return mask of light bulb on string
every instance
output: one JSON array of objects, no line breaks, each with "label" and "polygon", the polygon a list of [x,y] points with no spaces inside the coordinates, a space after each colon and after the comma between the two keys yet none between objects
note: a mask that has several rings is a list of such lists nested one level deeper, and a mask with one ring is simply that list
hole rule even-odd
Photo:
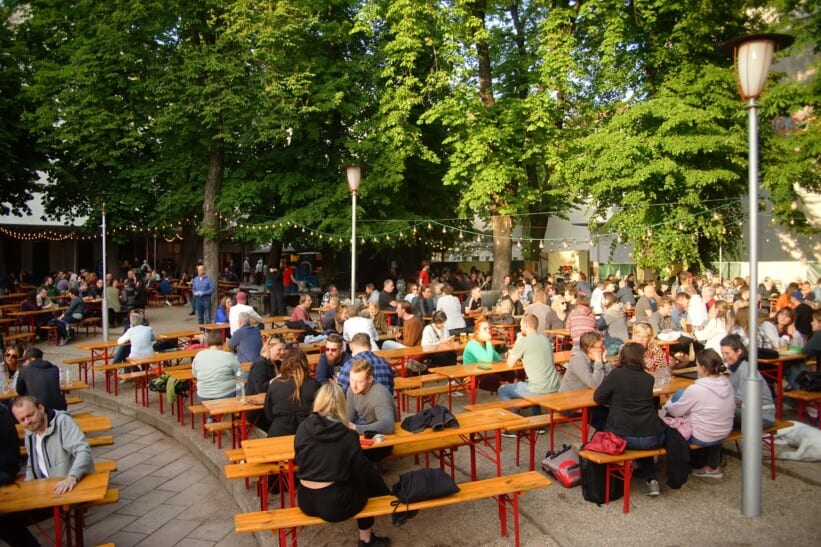
[{"label": "light bulb on string", "polygon": [[798,204],[796,200],[793,200],[790,205],[790,209],[794,211],[797,210],[798,206]]},{"label": "light bulb on string", "polygon": [[539,248],[540,250],[544,250],[544,242],[545,241],[541,240],[539,242]]},{"label": "light bulb on string", "polygon": [[521,249],[522,247],[522,243],[520,238],[517,242],[517,248]]}]

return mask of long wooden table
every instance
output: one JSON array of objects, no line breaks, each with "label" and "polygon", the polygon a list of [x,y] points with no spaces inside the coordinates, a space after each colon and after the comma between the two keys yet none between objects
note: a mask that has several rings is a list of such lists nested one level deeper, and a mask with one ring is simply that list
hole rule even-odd
[{"label": "long wooden table", "polygon": [[[54,488],[63,478],[56,478],[20,481],[10,485],[0,487],[0,514],[13,513],[32,510],[53,508],[55,545],[59,547],[63,545],[63,529],[65,525],[68,541],[71,545],[71,515],[76,505],[100,500],[104,498],[109,485],[109,472],[97,472],[84,476],[71,491],[58,495],[54,493]],[[79,518],[75,515],[75,533],[77,545],[83,545],[82,528]]]},{"label": "long wooden table", "polygon": [[[556,414],[574,411],[581,411],[581,422],[580,429],[582,443],[587,443],[589,435],[588,409],[599,405],[593,399],[594,389],[587,388],[585,389],[528,396],[523,398],[527,401],[546,408],[550,411],[551,418],[550,429],[550,445],[552,451],[554,444],[555,425],[563,420],[557,420]],[[694,381],[684,377],[673,376],[670,383],[662,387],[653,389],[654,395],[669,395],[680,389],[684,389]]]},{"label": "long wooden table", "polygon": [[[105,415],[95,415],[84,413],[71,416],[84,434],[93,433],[98,433],[104,431],[110,431],[113,427],[110,417]],[[25,430],[23,428],[20,424],[16,424],[17,433],[20,438],[23,438]]]},{"label": "long wooden table", "polygon": [[[135,382],[135,402],[137,402],[137,388],[141,388],[142,396],[141,401],[143,406],[147,407],[149,402],[148,393],[148,383],[150,376],[160,376],[163,372],[163,364],[174,361],[179,362],[186,359],[193,359],[203,348],[196,348],[194,349],[186,349],[164,352],[160,352],[145,356],[127,358],[125,365],[130,366],[136,366],[142,368],[144,374],[139,387]],[[164,413],[164,402],[165,394],[160,392],[159,405],[161,414]],[[117,369],[114,370],[115,382],[117,377]],[[152,368],[156,365],[156,369]]]},{"label": "long wooden table", "polygon": [[68,309],[67,307],[52,307],[45,309],[22,311],[13,311],[6,313],[7,316],[16,319],[17,321],[18,330],[20,330],[24,324],[28,325],[30,332],[34,332],[36,324],[36,318],[41,315],[54,315]]},{"label": "long wooden table", "polygon": [[[467,412],[456,415],[459,424],[459,428],[447,428],[437,432],[429,428],[415,435],[401,428],[401,423],[397,423],[394,434],[385,435],[382,442],[363,447],[365,450],[421,441],[457,436],[470,446],[471,480],[476,480],[476,451],[496,464],[497,476],[502,476],[501,455],[501,431],[506,428],[527,425],[527,419],[503,409],[488,409],[471,412]],[[290,502],[293,507],[295,498],[294,467],[294,435],[286,436],[246,440],[242,442],[246,463],[272,463],[281,462],[287,466]],[[484,443],[492,452],[484,451],[479,443]],[[494,431],[493,437],[481,434],[489,431]]]},{"label": "long wooden table", "polygon": [[[60,383],[60,391],[65,394],[77,390],[89,389],[89,385],[79,380],[72,380],[70,384],[67,384],[63,382]],[[19,394],[13,389],[6,391],[0,391],[0,400],[11,400],[17,398]]]},{"label": "long wooden table", "polygon": [[776,396],[775,406],[776,410],[776,420],[780,420],[782,415],[784,367],[791,363],[806,361],[807,356],[799,352],[787,352],[780,353],[778,358],[774,359],[758,359],[759,371],[763,377],[773,382]]},{"label": "long wooden table", "polygon": [[[240,443],[247,439],[248,427],[246,413],[250,411],[262,410],[266,394],[261,393],[253,395],[247,395],[244,402],[240,402],[237,397],[219,399],[202,401],[202,405],[207,409],[210,415],[220,417],[227,414],[231,415],[233,421],[233,415],[239,415],[240,419]],[[236,447],[237,443],[232,429],[232,447]]]}]

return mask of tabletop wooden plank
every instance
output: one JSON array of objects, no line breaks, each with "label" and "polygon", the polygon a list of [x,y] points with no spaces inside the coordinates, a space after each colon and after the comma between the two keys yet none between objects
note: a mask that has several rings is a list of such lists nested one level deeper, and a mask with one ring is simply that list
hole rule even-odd
[{"label": "tabletop wooden plank", "polygon": [[0,487],[0,514],[11,513],[30,510],[48,508],[58,505],[71,505],[99,500],[104,497],[109,483],[109,472],[96,472],[83,477],[71,491],[58,495],[54,493],[54,488],[63,478],[55,478],[24,481],[19,481],[14,484]]}]

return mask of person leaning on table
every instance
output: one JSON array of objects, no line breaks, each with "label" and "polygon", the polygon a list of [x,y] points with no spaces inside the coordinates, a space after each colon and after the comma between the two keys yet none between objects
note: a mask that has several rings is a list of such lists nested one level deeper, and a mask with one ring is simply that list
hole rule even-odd
[{"label": "person leaning on table", "polygon": [[[20,459],[19,441],[15,425],[15,421],[10,409],[0,403],[0,486],[15,484],[20,468]],[[0,539],[12,547],[39,547],[39,543],[32,533],[26,528],[29,516],[36,520],[38,516],[47,517],[45,512],[23,514],[15,513],[0,515]]]},{"label": "person leaning on table", "polygon": [[[328,522],[341,522],[350,518],[364,508],[369,498],[390,494],[389,490],[378,473],[374,464],[366,458],[360,445],[358,436],[347,416],[345,394],[337,384],[327,383],[320,388],[315,399],[312,413],[300,423],[294,438],[295,460],[299,478],[297,502],[299,507],[305,514],[318,517]],[[374,517],[356,519],[359,532],[359,547],[370,546],[388,546],[390,542],[389,538],[379,537],[373,532]]]}]

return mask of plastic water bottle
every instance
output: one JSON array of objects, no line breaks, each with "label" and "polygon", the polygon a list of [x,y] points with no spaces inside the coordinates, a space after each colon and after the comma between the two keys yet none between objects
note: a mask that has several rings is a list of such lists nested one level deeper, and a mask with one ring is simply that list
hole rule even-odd
[{"label": "plastic water bottle", "polygon": [[236,388],[235,386],[237,400],[241,403],[245,403],[245,380],[242,369],[238,369],[236,375]]}]

